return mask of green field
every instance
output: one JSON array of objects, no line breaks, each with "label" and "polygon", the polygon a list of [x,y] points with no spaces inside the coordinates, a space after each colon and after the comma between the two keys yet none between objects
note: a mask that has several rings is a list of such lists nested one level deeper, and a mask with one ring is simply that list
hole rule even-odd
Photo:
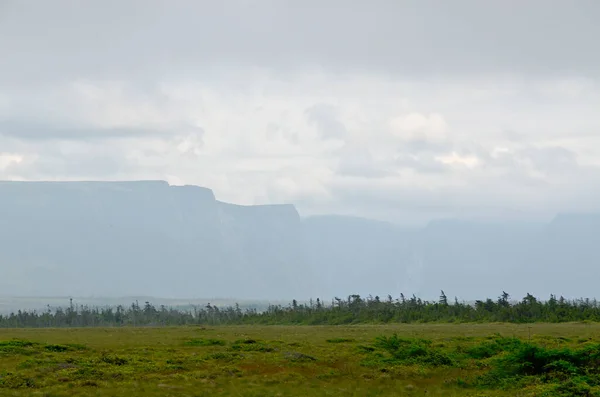
[{"label": "green field", "polygon": [[[588,347],[591,352],[600,340],[600,325],[595,323],[522,325],[506,324],[451,325],[447,324],[365,326],[243,326],[154,328],[21,329],[0,329],[0,396],[326,396],[521,396],[598,395],[594,381],[577,369],[553,370],[552,376],[518,376],[494,383],[489,380],[497,362],[510,354],[497,347],[517,338],[556,355]],[[387,346],[397,342],[394,356]],[[581,384],[580,379],[587,379],[589,383]]]}]

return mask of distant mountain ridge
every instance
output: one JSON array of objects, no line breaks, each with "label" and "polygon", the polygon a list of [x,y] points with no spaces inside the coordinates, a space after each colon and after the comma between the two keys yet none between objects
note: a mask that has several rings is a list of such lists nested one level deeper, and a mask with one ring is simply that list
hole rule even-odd
[{"label": "distant mountain ridge", "polygon": [[390,223],[343,216],[319,216],[302,218],[292,204],[243,206],[218,201],[211,189],[194,186],[172,186],[163,181],[103,182],[0,182],[0,296],[111,296],[146,295],[169,297],[234,297],[242,299],[296,299],[342,297],[348,294],[417,294],[423,297],[437,297],[441,288],[450,296],[468,299],[499,294],[504,290],[516,296],[528,292],[541,296],[552,293],[568,296],[599,296],[595,281],[600,274],[600,214],[560,214],[549,223],[496,222],[456,220],[432,221],[425,227],[401,227]]}]

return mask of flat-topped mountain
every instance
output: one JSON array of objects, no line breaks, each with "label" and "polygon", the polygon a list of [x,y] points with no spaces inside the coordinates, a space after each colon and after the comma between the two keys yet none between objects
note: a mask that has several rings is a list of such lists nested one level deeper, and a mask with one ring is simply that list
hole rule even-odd
[{"label": "flat-topped mountain", "polygon": [[529,292],[539,295],[554,293],[570,296],[598,296],[595,281],[600,274],[600,215],[560,215],[548,223],[519,223],[515,221],[500,223],[453,220],[434,221],[422,228],[406,228],[384,222],[341,216],[320,216],[302,219],[293,205],[241,206],[217,201],[211,189],[192,186],[173,186],[161,181],[134,182],[0,182],[0,296],[115,296],[148,295],[168,297],[209,297],[262,299],[329,298],[351,294],[417,294],[434,299],[442,288],[449,295],[467,299],[501,293],[503,289],[517,296]]},{"label": "flat-topped mountain", "polygon": [[247,296],[272,297],[284,292],[300,293],[299,282],[305,273],[294,276],[294,283],[285,282],[291,271],[281,272],[300,265],[301,219],[293,206],[236,206],[218,202],[210,189],[191,186],[172,186],[160,181],[141,182],[86,182],[38,183],[0,182],[0,268],[0,293],[16,295],[79,295],[84,294],[125,295],[150,293],[161,296]]}]

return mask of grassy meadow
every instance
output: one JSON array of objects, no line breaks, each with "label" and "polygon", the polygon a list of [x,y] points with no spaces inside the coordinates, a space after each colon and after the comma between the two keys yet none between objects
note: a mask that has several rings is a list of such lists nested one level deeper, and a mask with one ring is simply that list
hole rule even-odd
[{"label": "grassy meadow", "polygon": [[[600,342],[600,325],[593,323],[570,323],[566,324],[464,324],[317,326],[254,326],[52,329],[0,329],[0,396],[341,396],[594,396],[598,388],[584,367],[595,359],[596,342]],[[537,354],[546,354],[554,367],[538,373],[531,369],[515,368],[514,350],[526,351],[532,346],[541,349]],[[498,366],[509,374],[499,375]]]}]

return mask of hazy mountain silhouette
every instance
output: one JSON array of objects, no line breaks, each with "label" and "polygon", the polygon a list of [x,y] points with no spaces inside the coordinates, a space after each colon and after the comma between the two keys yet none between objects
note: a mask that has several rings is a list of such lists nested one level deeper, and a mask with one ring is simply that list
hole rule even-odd
[{"label": "hazy mountain silhouette", "polygon": [[598,296],[595,281],[600,273],[600,215],[590,214],[571,215],[561,214],[549,223],[490,222],[451,220],[435,221],[422,228],[405,228],[385,222],[341,216],[321,216],[302,219],[293,205],[240,206],[217,201],[210,189],[192,186],[174,187],[160,181],[138,182],[0,182],[0,295],[31,296],[111,296],[150,295],[168,297],[221,297],[275,299],[343,296],[352,293],[369,294],[413,294],[434,299],[443,288],[448,295],[468,299],[499,295],[504,290],[518,297],[526,292],[542,295],[557,293],[567,296]]}]

